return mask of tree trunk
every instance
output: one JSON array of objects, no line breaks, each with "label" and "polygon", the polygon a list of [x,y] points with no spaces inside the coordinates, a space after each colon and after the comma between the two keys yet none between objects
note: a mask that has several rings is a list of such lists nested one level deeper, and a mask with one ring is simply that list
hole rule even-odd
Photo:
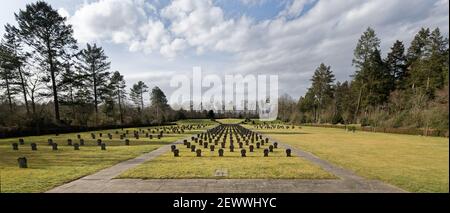
[{"label": "tree trunk", "polygon": [[121,102],[121,93],[119,88],[118,90],[118,103],[119,107],[120,121],[121,125],[123,125],[123,116]]},{"label": "tree trunk", "polygon": [[7,77],[6,76],[5,81],[6,85],[7,93],[9,108],[9,109],[11,113],[13,112],[12,101],[11,93],[10,88],[9,82]]},{"label": "tree trunk", "polygon": [[57,123],[60,123],[60,119],[59,106],[57,90],[55,72],[55,68],[53,62],[53,56],[51,52],[50,43],[49,39],[48,38],[47,43],[48,59],[50,70],[52,86],[53,98],[55,115],[55,119]]},{"label": "tree trunk", "polygon": [[19,65],[18,69],[21,82],[21,85],[23,93],[25,103],[27,114],[28,116],[30,113],[28,102],[26,89],[24,80],[21,68],[20,67]]},{"label": "tree trunk", "polygon": [[95,70],[94,65],[92,65],[93,80],[94,100],[95,116],[95,126],[99,125],[98,124],[98,108],[97,103],[98,105],[97,100],[97,90]]},{"label": "tree trunk", "polygon": [[356,123],[357,119],[357,115],[358,115],[361,102],[362,90],[362,85],[360,88],[358,99],[357,106],[354,117],[354,123]]}]

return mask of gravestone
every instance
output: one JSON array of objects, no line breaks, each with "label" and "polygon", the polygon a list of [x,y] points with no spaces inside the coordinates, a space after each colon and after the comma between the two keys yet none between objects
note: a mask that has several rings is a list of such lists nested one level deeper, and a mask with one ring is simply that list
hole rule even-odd
[{"label": "gravestone", "polygon": [[56,143],[52,143],[52,150],[58,150],[58,144]]},{"label": "gravestone", "polygon": [[286,149],[286,153],[287,157],[291,157],[291,149]]},{"label": "gravestone", "polygon": [[256,144],[256,148],[259,149],[260,147],[260,142],[257,142]]},{"label": "gravestone", "polygon": [[241,157],[246,157],[246,151],[247,150],[243,149],[241,151]]},{"label": "gravestone", "polygon": [[94,133],[91,133],[91,138],[93,139],[97,138],[96,137]]},{"label": "gravestone", "polygon": [[188,148],[192,147],[191,146],[190,142],[187,142],[186,147]]},{"label": "gravestone", "polygon": [[196,155],[197,157],[201,157],[201,149],[197,149],[196,151]]},{"label": "gravestone", "polygon": [[80,146],[84,146],[85,144],[84,139],[80,139],[79,142]]},{"label": "gravestone", "polygon": [[223,157],[224,151],[223,149],[219,149],[218,152],[219,153],[219,157]]},{"label": "gravestone", "polygon": [[278,143],[276,142],[275,141],[273,145],[275,149],[278,148]]},{"label": "gravestone", "polygon": [[195,152],[196,148],[196,146],[195,145],[191,145],[190,149],[191,147],[191,152]]},{"label": "gravestone", "polygon": [[187,142],[186,138],[184,141],[183,139],[183,144],[186,145],[187,145],[188,140]]},{"label": "gravestone", "polygon": [[22,138],[19,139],[19,144],[22,145],[24,145],[24,139]]},{"label": "gravestone", "polygon": [[204,142],[204,148],[207,149],[208,147],[208,143],[206,142]]},{"label": "gravestone", "polygon": [[149,139],[153,139],[153,135],[149,135]]},{"label": "gravestone", "polygon": [[203,140],[199,140],[199,145],[203,145]]},{"label": "gravestone", "polygon": [[106,144],[105,143],[101,143],[101,150],[106,150]]},{"label": "gravestone", "polygon": [[99,133],[99,137],[102,137],[104,135],[101,133]]},{"label": "gravestone", "polygon": [[210,151],[214,152],[215,148],[215,145],[210,145]]},{"label": "gravestone", "polygon": [[81,139],[81,135],[79,134],[77,134],[77,139]]},{"label": "gravestone", "polygon": [[123,140],[124,139],[124,135],[120,135],[120,140]]},{"label": "gravestone", "polygon": [[273,150],[274,146],[272,145],[269,146],[269,151],[272,152],[273,152]]},{"label": "gravestone", "polygon": [[19,168],[27,168],[27,161],[26,157],[20,157],[16,160],[18,160]]},{"label": "gravestone", "polygon": [[97,139],[97,145],[100,146],[101,146],[102,142],[102,140],[101,139]]},{"label": "gravestone", "polygon": [[176,145],[171,145],[171,149],[172,153],[176,148]]},{"label": "gravestone", "polygon": [[173,149],[174,157],[179,157],[179,151],[180,150],[176,149],[174,151]]},{"label": "gravestone", "polygon": [[268,157],[269,151],[268,149],[264,149],[264,157]]},{"label": "gravestone", "polygon": [[76,143],[74,145],[73,143],[74,149],[75,150],[79,150],[79,145],[80,144]]},{"label": "gravestone", "polygon": [[128,146],[130,145],[130,140],[128,139],[125,140],[125,145]]},{"label": "gravestone", "polygon": [[17,147],[19,147],[18,143],[13,143],[12,146],[13,150],[19,150],[19,148]]},{"label": "gravestone", "polygon": [[243,143],[241,142],[239,142],[239,148],[242,149],[243,147]]},{"label": "gravestone", "polygon": [[252,145],[249,146],[249,151],[252,152],[254,151],[254,146]]},{"label": "gravestone", "polygon": [[157,139],[161,139],[162,135],[158,135],[157,138]]},{"label": "gravestone", "polygon": [[249,141],[247,139],[245,142],[246,147],[247,146],[249,145]]},{"label": "gravestone", "polygon": [[70,139],[67,140],[67,145],[70,146],[72,146],[72,140]]},{"label": "gravestone", "polygon": [[235,146],[231,145],[230,145],[229,149],[230,147],[230,152],[234,152],[234,147]]},{"label": "gravestone", "polygon": [[29,144],[31,145],[31,150],[33,151],[37,151],[37,145],[38,144],[34,143]]},{"label": "gravestone", "polygon": [[112,139],[112,134],[108,133],[108,137],[111,141]]}]

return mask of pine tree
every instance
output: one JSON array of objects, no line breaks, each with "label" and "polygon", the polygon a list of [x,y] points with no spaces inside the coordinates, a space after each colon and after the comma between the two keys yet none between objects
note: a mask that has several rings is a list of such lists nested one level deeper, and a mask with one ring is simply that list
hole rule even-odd
[{"label": "pine tree", "polygon": [[322,115],[321,116],[322,109],[325,105],[329,103],[332,98],[333,94],[333,87],[332,85],[335,79],[334,80],[334,75],[331,70],[331,67],[326,65],[322,63],[315,71],[315,72],[311,80],[312,82],[312,86],[311,88],[314,96],[317,101],[318,105],[318,118],[317,122],[321,123],[321,119]]},{"label": "pine tree", "polygon": [[83,74],[85,83],[91,90],[93,95],[94,107],[96,115],[96,123],[98,118],[98,106],[101,101],[105,99],[105,95],[109,90],[108,85],[108,81],[110,74],[108,71],[110,67],[110,62],[108,62],[108,58],[105,54],[103,49],[95,44],[93,45],[87,44],[86,48],[80,51],[77,56],[78,62],[78,66],[81,70]]},{"label": "pine tree", "polygon": [[130,98],[135,105],[137,106],[138,112],[140,112],[144,109],[143,96],[144,93],[148,92],[148,87],[144,82],[140,81],[135,84],[134,84],[130,90]]},{"label": "pine tree", "polygon": [[23,46],[20,39],[19,32],[17,28],[9,24],[5,25],[4,44],[10,51],[14,60],[14,70],[12,70],[18,78],[14,83],[14,84],[18,85],[18,89],[22,94],[28,116],[30,113],[27,95],[27,90],[26,79],[30,74],[24,70],[24,64],[26,63],[27,55],[23,49]]},{"label": "pine tree", "polygon": [[41,67],[47,67],[48,74],[48,78],[44,78],[51,81],[51,89],[53,97],[55,120],[59,122],[60,118],[58,94],[58,90],[57,86],[58,82],[57,75],[60,70],[58,61],[60,57],[66,54],[67,49],[71,49],[76,48],[76,42],[73,36],[73,30],[71,26],[66,24],[66,18],[59,15],[60,14],[47,3],[42,1],[38,1],[27,5],[25,10],[21,10],[15,16],[18,23],[19,31],[23,41],[33,49],[35,57],[40,59]]},{"label": "pine tree", "polygon": [[389,52],[385,61],[387,68],[388,68],[391,75],[395,80],[395,88],[398,89],[404,89],[406,85],[405,84],[405,80],[407,76],[407,61],[405,53],[405,48],[402,42],[397,40],[393,45],[391,48],[391,52]]},{"label": "pine tree", "polygon": [[164,116],[167,111],[170,107],[169,107],[167,99],[163,91],[158,87],[154,87],[151,92],[150,96],[151,106],[152,109],[155,113],[156,121],[160,123],[163,123],[165,120]]},{"label": "pine tree", "polygon": [[9,109],[12,114],[13,110],[13,97],[16,93],[16,91],[14,81],[17,77],[16,72],[13,71],[16,69],[16,59],[13,52],[3,44],[0,44],[0,86],[6,89],[6,96],[8,103]]},{"label": "pine tree", "polygon": [[124,121],[123,114],[123,101],[126,97],[126,93],[125,89],[126,85],[123,74],[122,76],[119,71],[115,71],[111,77],[110,83],[110,87],[113,92],[113,96],[117,98],[117,102],[119,109],[120,122],[123,126]]}]

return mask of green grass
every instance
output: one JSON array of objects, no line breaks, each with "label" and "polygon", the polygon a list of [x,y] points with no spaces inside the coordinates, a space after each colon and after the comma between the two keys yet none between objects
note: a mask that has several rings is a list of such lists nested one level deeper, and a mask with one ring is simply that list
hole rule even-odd
[{"label": "green grass", "polygon": [[[118,178],[160,179],[188,179],[192,178],[209,179],[214,178],[259,179],[324,179],[337,178],[318,167],[311,164],[307,161],[298,157],[286,157],[285,149],[274,149],[274,152],[269,154],[269,157],[263,157],[263,148],[257,149],[251,154],[247,148],[247,157],[240,157],[240,149],[235,149],[235,152],[229,152],[229,149],[225,149],[224,157],[218,157],[218,149],[213,152],[202,148],[202,157],[196,157],[196,154],[192,152],[183,145],[177,145],[180,152],[180,157],[174,157],[171,151],[151,161],[145,163],[122,174]],[[216,177],[214,172],[218,169],[226,169],[229,175],[225,177]],[[266,144],[264,148],[269,147]],[[194,144],[198,147],[200,145]]]},{"label": "green grass", "polygon": [[[77,133],[69,134],[24,137],[25,145],[20,145],[18,151],[12,150],[11,143],[18,142],[18,138],[0,139],[0,192],[43,192],[57,186],[90,174],[113,165],[122,161],[136,157],[140,155],[154,150],[164,145],[198,132],[199,131],[186,131],[185,134],[168,134],[164,133],[164,137],[159,140],[155,137],[151,140],[142,136],[137,140],[130,136],[130,146],[124,146],[124,142],[120,140],[119,136],[115,134],[115,130],[98,131],[104,133],[102,140],[107,144],[107,151],[102,151],[96,144],[96,139],[91,139],[90,132],[80,133],[85,142],[86,146],[81,146],[79,151],[75,151],[72,146],[67,146],[67,139],[71,138],[74,143],[78,143]],[[26,156],[29,168],[23,169],[18,168],[17,158]],[[54,142],[58,143],[58,150],[54,151],[47,144],[47,138],[52,138]],[[38,144],[38,151],[31,151],[30,145],[31,141]],[[113,133],[113,139],[110,141],[107,137],[107,132]],[[135,129],[129,128],[131,134]]]},{"label": "green grass", "polygon": [[245,120],[243,119],[217,119],[217,121],[223,124],[238,124],[242,122],[243,121]]},{"label": "green grass", "polygon": [[358,131],[355,133],[347,132],[341,129],[310,127],[302,127],[302,129],[276,130],[256,130],[265,133],[282,142],[310,152],[322,158],[340,166],[347,168],[366,178],[380,180],[392,184],[409,191],[414,192],[449,192],[449,143],[448,138],[429,137],[395,134],[375,133]]},{"label": "green grass", "polygon": [[217,125],[218,123],[214,121],[212,121],[209,119],[187,119],[183,120],[180,120],[176,122],[178,125],[182,125],[185,124],[183,125],[189,124],[196,125],[200,124],[213,125]]}]

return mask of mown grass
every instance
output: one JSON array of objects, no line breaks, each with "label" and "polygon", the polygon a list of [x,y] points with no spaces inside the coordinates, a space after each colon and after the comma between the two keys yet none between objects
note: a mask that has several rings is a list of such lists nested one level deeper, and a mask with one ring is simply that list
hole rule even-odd
[{"label": "mown grass", "polygon": [[238,124],[242,122],[243,121],[245,120],[243,119],[217,119],[217,121],[223,124]]},{"label": "mown grass", "polygon": [[[305,160],[294,156],[286,158],[285,149],[274,149],[274,152],[269,154],[269,157],[263,157],[263,149],[268,147],[267,143],[265,146],[255,150],[255,152],[250,153],[248,148],[244,147],[247,151],[247,157],[241,157],[240,150],[236,148],[234,152],[229,152],[229,149],[224,149],[224,157],[219,157],[217,147],[213,153],[208,149],[202,148],[202,157],[196,157],[196,153],[192,152],[183,145],[177,145],[180,152],[180,157],[174,157],[171,151],[151,161],[149,161],[135,168],[128,170],[117,178],[161,179],[184,179],[197,178],[201,179],[222,178],[251,179],[330,179],[336,177],[326,172],[319,167],[312,164]],[[219,177],[215,176],[216,170],[223,170],[227,170],[228,175],[224,177]],[[194,144],[198,147],[200,145]]]},{"label": "mown grass", "polygon": [[[130,146],[125,146],[124,141],[119,139],[119,135],[114,134],[116,130],[97,131],[103,133],[102,141],[107,144],[107,150],[101,150],[96,141],[99,137],[97,133],[97,139],[91,139],[90,132],[68,134],[24,137],[25,144],[19,146],[19,151],[12,150],[12,143],[18,143],[18,138],[0,139],[0,192],[43,192],[60,185],[90,174],[113,165],[122,161],[136,157],[140,155],[154,150],[164,145],[198,132],[197,130],[191,131],[187,131],[183,134],[166,134],[160,139],[155,138],[155,132],[153,139],[146,138],[142,133],[140,139],[136,139],[131,136],[134,128],[130,128]],[[67,139],[71,138],[74,143],[78,143],[77,134],[80,134],[85,141],[85,146],[80,146],[80,151],[75,151],[72,146],[67,146]],[[28,161],[28,168],[24,169],[18,168],[17,158],[26,157]],[[58,143],[58,151],[53,151],[47,143],[48,138],[53,138],[53,142]],[[38,146],[38,151],[31,151],[30,143],[35,142]],[[108,139],[107,134],[109,131],[113,136],[112,140]]]},{"label": "mown grass", "polygon": [[[343,167],[354,171],[365,178],[380,180],[397,186],[412,192],[449,192],[449,143],[448,138],[429,137],[395,134],[375,133],[358,131],[355,133],[347,132],[341,129],[312,127],[302,127],[302,129],[274,130],[275,129],[263,130],[259,129],[258,131],[265,133],[282,142],[312,153],[324,159]],[[249,125],[246,127],[253,127]]]}]

